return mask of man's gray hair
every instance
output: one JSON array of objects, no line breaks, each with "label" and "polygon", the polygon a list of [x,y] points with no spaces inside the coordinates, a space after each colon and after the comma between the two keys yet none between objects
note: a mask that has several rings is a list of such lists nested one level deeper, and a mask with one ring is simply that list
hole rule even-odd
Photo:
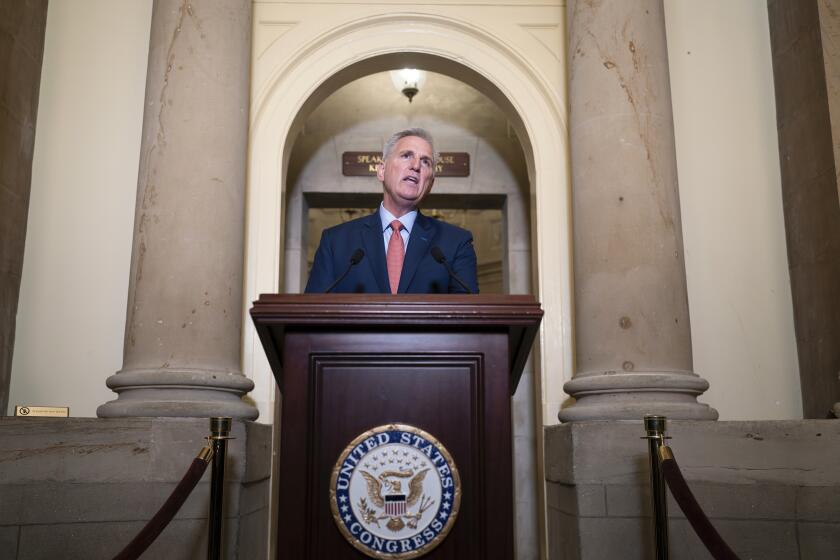
[{"label": "man's gray hair", "polygon": [[431,134],[423,128],[413,127],[398,132],[392,135],[384,144],[382,157],[384,162],[391,154],[400,138],[415,136],[421,138],[430,144],[432,150],[434,162],[433,169],[437,163],[439,154],[434,149],[434,141]]}]

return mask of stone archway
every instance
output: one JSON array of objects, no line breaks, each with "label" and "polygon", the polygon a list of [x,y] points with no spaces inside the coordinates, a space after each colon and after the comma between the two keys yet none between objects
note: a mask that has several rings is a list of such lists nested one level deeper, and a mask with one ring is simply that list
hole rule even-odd
[{"label": "stone archway", "polygon": [[281,291],[294,292],[302,290],[323,228],[369,212],[381,203],[381,185],[371,177],[349,176],[342,173],[343,152],[360,150],[378,152],[384,140],[395,130],[413,126],[424,127],[433,134],[438,150],[465,153],[469,162],[467,175],[460,177],[438,177],[431,194],[424,200],[423,211],[472,231],[479,264],[480,293],[531,293],[530,264],[530,190],[521,145],[504,113],[486,96],[457,79],[428,71],[420,92],[411,103],[394,85],[392,76],[383,72],[365,76],[341,87],[311,112],[294,142],[285,179],[284,208],[284,273],[280,285]]},{"label": "stone archway", "polygon": [[[245,304],[262,293],[278,291],[282,277],[283,217],[285,213],[286,172],[293,142],[308,114],[333,92],[353,80],[372,73],[409,66],[451,76],[481,91],[504,111],[522,144],[530,185],[532,292],[542,303],[546,314],[539,340],[539,356],[534,365],[536,418],[538,426],[556,423],[556,413],[563,398],[562,385],[572,374],[571,317],[571,230],[562,59],[545,56],[545,44],[533,38],[515,46],[488,30],[462,20],[430,14],[383,13],[360,19],[349,12],[347,18],[325,29],[303,32],[300,24],[284,29],[276,20],[271,23],[277,36],[271,41],[255,33],[255,48],[268,44],[262,51],[254,53],[248,199],[246,229]],[[249,320],[243,330],[243,371],[255,381],[256,389],[251,394],[266,419],[273,416],[274,387],[271,373]],[[542,437],[536,438],[538,475],[541,479]],[[267,23],[255,13],[255,27]]]},{"label": "stone archway", "polygon": [[[506,112],[523,146],[531,187],[532,254],[536,263],[533,291],[547,311],[540,338],[539,364],[544,424],[555,423],[559,402],[563,401],[562,383],[571,377],[570,249],[571,237],[565,110],[558,79],[555,85],[526,56],[481,30],[446,18],[401,14],[352,21],[311,38],[311,42],[298,48],[299,56],[291,58],[283,52],[272,53],[277,41],[260,56],[255,68],[252,107],[246,237],[245,302],[253,301],[260,293],[276,291],[280,283],[284,178],[292,142],[304,117],[334,90],[358,77],[410,63],[420,68],[453,76],[484,93]],[[244,369],[258,387],[252,395],[257,403],[271,399],[272,378],[252,328],[246,321],[243,336]],[[411,51],[406,48],[406,27],[412,29]]]}]

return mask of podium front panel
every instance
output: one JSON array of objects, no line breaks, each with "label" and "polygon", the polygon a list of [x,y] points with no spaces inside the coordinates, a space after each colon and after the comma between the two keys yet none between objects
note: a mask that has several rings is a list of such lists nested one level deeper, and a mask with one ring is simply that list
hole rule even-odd
[{"label": "podium front panel", "polygon": [[455,331],[429,332],[423,329],[363,329],[355,331],[325,329],[285,331],[282,365],[285,380],[282,398],[278,559],[320,559],[367,558],[345,540],[331,514],[329,489],[330,475],[341,453],[355,437],[377,426],[407,423],[433,435],[450,452],[460,474],[462,497],[458,516],[444,542],[422,558],[436,559],[511,558],[513,553],[512,485],[508,341],[506,332],[491,330],[467,333]]}]

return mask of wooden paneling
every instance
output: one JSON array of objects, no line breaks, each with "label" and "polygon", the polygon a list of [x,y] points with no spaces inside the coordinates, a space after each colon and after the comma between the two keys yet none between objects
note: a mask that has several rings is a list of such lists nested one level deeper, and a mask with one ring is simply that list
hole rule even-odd
[{"label": "wooden paneling", "polygon": [[462,495],[460,514],[447,538],[424,559],[460,559],[509,558],[513,556],[513,511],[510,398],[521,352],[526,355],[542,313],[531,297],[453,296],[449,297],[337,296],[263,296],[251,311],[283,391],[279,485],[278,559],[365,558],[344,539],[333,520],[329,502],[329,476],[342,450],[359,434],[386,423],[411,424],[433,435],[449,450],[460,472]]}]

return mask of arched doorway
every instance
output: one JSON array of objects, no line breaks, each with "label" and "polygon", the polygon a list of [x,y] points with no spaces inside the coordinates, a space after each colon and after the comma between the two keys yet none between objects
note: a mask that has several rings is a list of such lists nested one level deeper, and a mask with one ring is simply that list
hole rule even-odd
[{"label": "arched doorway", "polygon": [[[349,16],[325,31],[312,29],[300,36],[291,36],[300,26],[284,31],[272,41],[254,39],[269,44],[256,56],[252,108],[245,284],[246,301],[253,301],[260,293],[275,292],[283,285],[284,265],[283,255],[287,188],[286,179],[294,141],[310,113],[338,89],[363,76],[409,66],[449,76],[471,86],[493,101],[506,116],[520,141],[527,169],[530,217],[531,291],[542,303],[546,314],[539,340],[538,359],[534,360],[533,390],[533,447],[537,509],[542,512],[542,425],[556,422],[556,412],[563,397],[562,383],[571,376],[570,233],[565,112],[562,96],[562,63],[555,57],[547,59],[539,37],[529,42],[533,57],[487,31],[453,18],[404,13],[382,14],[361,19]],[[243,333],[243,371],[253,378],[257,387],[252,394],[264,417],[273,417],[274,399],[273,378],[248,320]],[[538,541],[546,541],[541,523],[537,525]]]},{"label": "arched doorway", "polygon": [[502,111],[483,94],[456,79],[436,73],[426,73],[423,86],[411,103],[392,83],[392,77],[386,71],[360,78],[337,90],[310,114],[294,143],[285,182],[284,274],[280,284],[283,292],[296,292],[302,290],[322,229],[370,213],[381,203],[381,186],[372,175],[372,163],[348,175],[343,172],[344,154],[362,151],[368,154],[378,154],[385,139],[394,131],[418,125],[433,133],[439,152],[456,152],[462,165],[455,176],[449,176],[442,168],[432,191],[423,204],[423,212],[472,231],[479,264],[478,270],[481,293],[531,293],[530,238],[528,221],[530,193],[527,169],[520,144]]}]

